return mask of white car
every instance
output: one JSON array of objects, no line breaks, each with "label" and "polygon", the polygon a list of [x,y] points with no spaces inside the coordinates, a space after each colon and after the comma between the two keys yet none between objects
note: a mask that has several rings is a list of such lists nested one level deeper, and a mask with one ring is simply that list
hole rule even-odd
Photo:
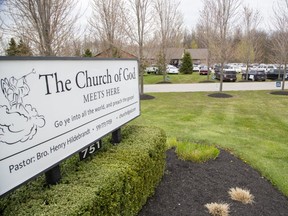
[{"label": "white car", "polygon": [[168,74],[178,74],[179,72],[178,68],[172,65],[167,65],[166,70]]},{"label": "white car", "polygon": [[158,74],[159,68],[157,66],[153,65],[150,66],[145,68],[145,72],[149,74]]}]

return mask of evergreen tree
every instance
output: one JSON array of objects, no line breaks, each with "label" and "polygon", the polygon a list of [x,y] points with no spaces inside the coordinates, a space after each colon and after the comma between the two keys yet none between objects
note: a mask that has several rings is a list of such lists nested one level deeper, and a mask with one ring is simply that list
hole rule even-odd
[{"label": "evergreen tree", "polygon": [[17,56],[18,54],[17,44],[15,40],[13,39],[15,38],[11,38],[9,44],[8,44],[9,46],[7,50],[6,48],[6,56]]},{"label": "evergreen tree", "polygon": [[185,51],[184,54],[183,58],[182,59],[182,64],[179,70],[181,72],[179,73],[188,74],[192,74],[193,70],[193,67],[191,55],[190,53]]},{"label": "evergreen tree", "polygon": [[17,47],[17,55],[20,56],[32,56],[32,53],[30,47],[26,44],[24,43],[22,39],[20,39],[19,45]]},{"label": "evergreen tree", "polygon": [[90,49],[86,49],[84,55],[83,53],[83,57],[92,57],[93,54],[92,53]]},{"label": "evergreen tree", "polygon": [[11,38],[11,39],[8,45],[9,45],[8,49],[6,49],[6,55],[9,56],[32,56],[32,52],[29,46],[23,42],[23,40],[21,39],[18,45],[14,38]]}]

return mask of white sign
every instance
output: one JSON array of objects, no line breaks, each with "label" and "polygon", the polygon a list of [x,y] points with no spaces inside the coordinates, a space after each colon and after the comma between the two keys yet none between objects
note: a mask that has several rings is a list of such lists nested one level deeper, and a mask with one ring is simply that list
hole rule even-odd
[{"label": "white sign", "polygon": [[1,83],[0,104],[0,195],[5,193],[51,167],[90,144],[140,115],[139,89],[138,82],[138,60],[127,60],[78,58],[45,58],[41,57],[25,58],[0,57],[0,79]]}]

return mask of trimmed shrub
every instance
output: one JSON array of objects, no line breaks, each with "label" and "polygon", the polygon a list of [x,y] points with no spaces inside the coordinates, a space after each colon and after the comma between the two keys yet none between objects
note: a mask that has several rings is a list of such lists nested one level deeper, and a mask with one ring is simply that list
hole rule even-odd
[{"label": "trimmed shrub", "polygon": [[61,165],[62,175],[61,183],[53,186],[43,186],[45,178],[41,176],[16,190],[0,200],[0,215],[6,216],[13,215],[73,215],[136,215],[141,209],[146,202],[147,198],[153,195],[155,188],[160,181],[164,173],[165,163],[165,150],[166,136],[163,130],[153,127],[127,126],[122,131],[122,142],[116,146],[108,145],[91,158],[84,161],[79,161],[77,155],[70,158]]}]

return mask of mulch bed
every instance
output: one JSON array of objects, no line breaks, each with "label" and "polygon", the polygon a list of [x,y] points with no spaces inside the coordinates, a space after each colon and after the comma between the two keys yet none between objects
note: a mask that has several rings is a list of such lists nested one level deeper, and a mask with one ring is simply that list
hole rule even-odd
[{"label": "mulch bed", "polygon": [[272,91],[274,92],[270,92],[270,94],[277,95],[288,95],[288,91]]},{"label": "mulch bed", "polygon": [[[179,160],[173,150],[167,150],[167,161],[166,170],[162,180],[156,190],[154,196],[149,199],[139,214],[139,216],[188,216],[209,216],[208,209],[203,205],[213,202],[224,202],[230,205],[230,216],[236,216],[288,216],[288,199],[276,189],[264,178],[256,171],[246,164],[226,151],[221,150],[219,157],[215,160],[209,161],[203,164],[199,164],[188,161]],[[238,187],[249,190],[254,197],[254,203],[245,205],[239,202],[230,199],[228,192],[231,187]]]},{"label": "mulch bed", "polygon": [[213,93],[208,95],[209,97],[220,98],[229,98],[234,97],[232,95],[224,93]]}]

